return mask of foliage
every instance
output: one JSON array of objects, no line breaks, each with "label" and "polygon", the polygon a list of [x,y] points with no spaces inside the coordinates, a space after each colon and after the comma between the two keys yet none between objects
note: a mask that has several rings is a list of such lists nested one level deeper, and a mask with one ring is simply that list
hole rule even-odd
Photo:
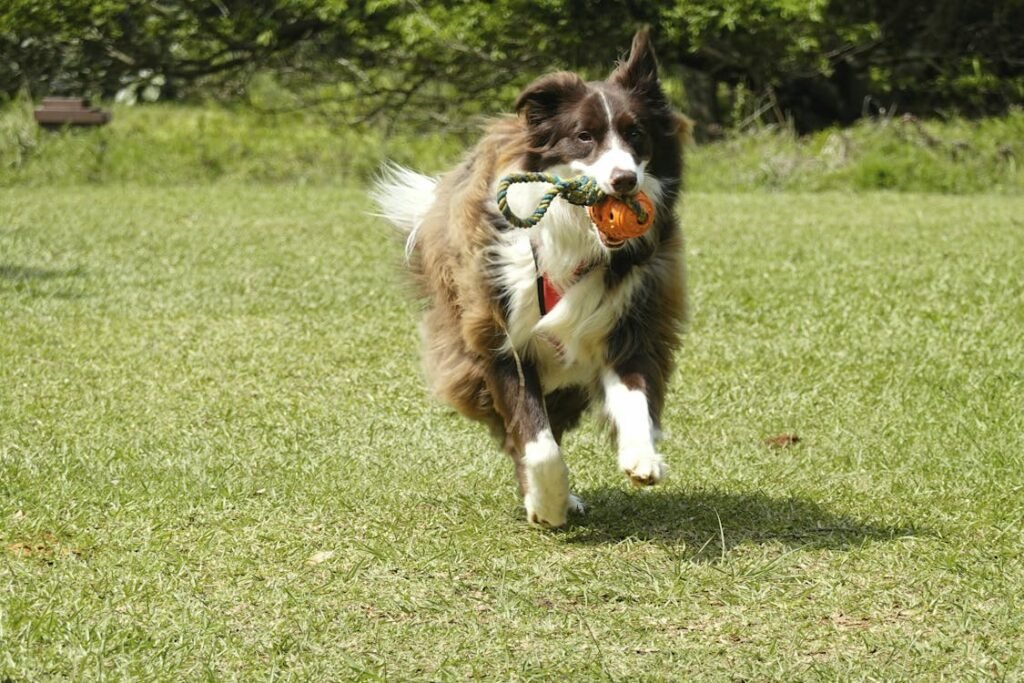
[{"label": "foliage", "polygon": [[11,0],[0,13],[0,33],[6,44],[6,70],[0,73],[0,82],[9,93],[13,87],[28,87],[36,91],[61,90],[110,97],[123,88],[160,77],[169,94],[213,74],[238,72],[266,60],[271,54],[287,50],[332,25],[360,27],[372,31],[375,27],[357,3],[354,10],[346,2],[250,2],[234,1],[209,3],[186,0],[155,3],[138,0],[70,0],[60,3],[40,3],[33,0]]},{"label": "foliage", "polygon": [[255,74],[266,73],[290,95],[277,104],[293,108],[318,109],[356,121],[394,118],[451,121],[467,113],[489,113],[506,108],[516,88],[544,70],[564,66],[602,75],[628,45],[631,32],[642,23],[654,25],[665,72],[685,78],[686,107],[707,123],[733,124],[748,118],[790,117],[803,132],[895,107],[920,114],[952,109],[971,115],[999,112],[1024,99],[1024,17],[1024,5],[1017,0],[952,0],[849,3],[845,0],[679,0],[663,3],[603,3],[592,0],[459,0],[455,1],[231,0],[209,3],[192,0],[70,0],[61,4],[11,0],[0,11],[0,91],[11,95],[25,86],[35,95],[61,90],[104,96],[177,98],[201,94],[230,99],[249,93]]}]

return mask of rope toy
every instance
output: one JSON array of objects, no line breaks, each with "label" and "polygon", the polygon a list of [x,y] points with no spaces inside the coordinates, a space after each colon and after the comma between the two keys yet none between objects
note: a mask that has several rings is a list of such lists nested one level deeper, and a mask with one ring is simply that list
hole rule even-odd
[{"label": "rope toy", "polygon": [[[498,186],[497,199],[498,207],[506,219],[515,227],[528,228],[535,226],[544,216],[555,198],[560,195],[567,201],[577,206],[587,206],[591,219],[603,234],[613,240],[619,241],[643,235],[654,221],[654,205],[643,191],[623,199],[605,193],[599,188],[595,179],[589,176],[579,176],[568,180],[554,174],[532,172],[511,174],[503,178]],[[507,192],[512,183],[541,182],[552,184],[553,188],[544,194],[534,212],[527,218],[520,218],[508,207]]]}]

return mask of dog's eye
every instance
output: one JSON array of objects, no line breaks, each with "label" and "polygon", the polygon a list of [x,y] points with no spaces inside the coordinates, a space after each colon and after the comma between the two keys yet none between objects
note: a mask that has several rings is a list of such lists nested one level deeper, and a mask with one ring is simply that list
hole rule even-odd
[{"label": "dog's eye", "polygon": [[581,131],[577,136],[578,140],[582,142],[588,143],[594,141],[593,135],[588,131]]},{"label": "dog's eye", "polygon": [[628,131],[627,136],[628,140],[632,143],[637,143],[643,140],[644,132],[642,128],[638,127],[634,127]]}]

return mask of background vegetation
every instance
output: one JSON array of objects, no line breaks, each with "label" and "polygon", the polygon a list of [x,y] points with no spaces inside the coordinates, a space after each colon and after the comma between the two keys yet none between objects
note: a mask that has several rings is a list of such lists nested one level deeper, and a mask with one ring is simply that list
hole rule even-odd
[{"label": "background vegetation", "polygon": [[25,88],[34,96],[64,92],[122,99],[247,98],[272,111],[320,109],[355,121],[403,119],[404,125],[452,120],[452,113],[505,110],[516,88],[540,72],[562,65],[602,74],[628,45],[631,32],[641,23],[653,24],[666,75],[679,82],[685,109],[705,124],[701,134],[714,134],[717,127],[759,118],[790,120],[801,133],[894,109],[921,116],[939,113],[998,114],[1024,98],[1024,4],[1016,0],[865,0],[676,0],[672,2],[615,3],[586,0],[460,0],[453,2],[398,0],[220,0],[211,3],[192,0],[69,0],[59,3],[11,0],[0,6],[0,92],[10,97]]},{"label": "background vegetation", "polygon": [[[432,173],[448,168],[478,136],[473,125],[463,131],[405,132],[390,133],[375,126],[351,127],[341,120],[311,112],[267,114],[246,106],[162,104],[114,107],[114,122],[100,129],[42,132],[31,118],[31,103],[24,98],[0,113],[0,186],[130,183],[159,185],[222,182],[363,185],[388,158]],[[1016,193],[1024,192],[1024,111],[1016,108],[1000,118],[931,120],[900,116],[865,119],[847,128],[830,128],[800,137],[788,126],[752,125],[713,144],[693,146],[687,150],[687,186],[690,191],[811,190],[888,190],[969,193],[985,192]]]}]

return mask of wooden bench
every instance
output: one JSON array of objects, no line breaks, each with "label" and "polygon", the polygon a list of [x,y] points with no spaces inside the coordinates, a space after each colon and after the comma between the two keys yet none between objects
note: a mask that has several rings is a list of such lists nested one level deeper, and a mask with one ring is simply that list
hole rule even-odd
[{"label": "wooden bench", "polygon": [[97,107],[91,107],[89,101],[83,98],[59,97],[46,97],[34,111],[34,117],[38,124],[45,128],[58,128],[69,125],[76,126],[95,126],[104,125],[110,121],[112,117],[110,112],[104,111]]}]

